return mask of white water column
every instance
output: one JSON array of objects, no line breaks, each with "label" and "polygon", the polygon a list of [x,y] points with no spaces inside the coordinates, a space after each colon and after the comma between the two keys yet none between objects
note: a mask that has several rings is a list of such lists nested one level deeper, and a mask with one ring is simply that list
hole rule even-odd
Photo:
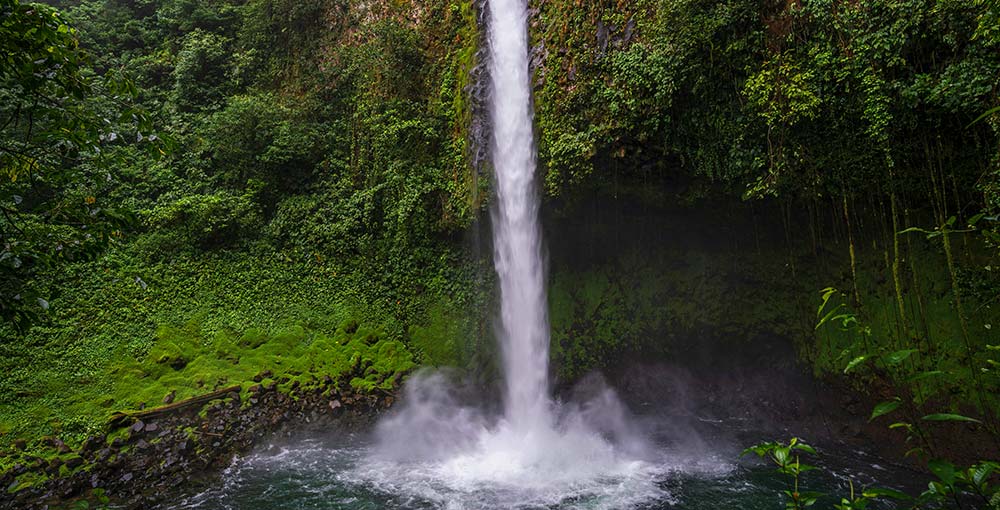
[{"label": "white water column", "polygon": [[491,115],[493,136],[492,157],[496,180],[497,199],[493,212],[494,259],[501,290],[501,329],[499,333],[504,364],[506,385],[505,418],[514,429],[524,432],[547,429],[552,423],[547,381],[549,336],[541,231],[538,215],[539,199],[535,184],[536,157],[533,136],[533,106],[531,98],[526,0],[489,0],[489,41],[491,52],[490,74],[492,86]]}]

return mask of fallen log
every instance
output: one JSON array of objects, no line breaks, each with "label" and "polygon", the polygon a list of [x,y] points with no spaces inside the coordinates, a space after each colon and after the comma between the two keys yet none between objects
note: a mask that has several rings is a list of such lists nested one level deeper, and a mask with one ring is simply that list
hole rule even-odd
[{"label": "fallen log", "polygon": [[243,388],[239,385],[233,386],[183,400],[174,403],[151,409],[134,411],[118,411],[112,414],[108,421],[112,429],[122,427],[139,420],[161,417],[167,415],[174,413],[198,404],[202,404],[223,397],[228,394],[234,392],[238,394]]}]

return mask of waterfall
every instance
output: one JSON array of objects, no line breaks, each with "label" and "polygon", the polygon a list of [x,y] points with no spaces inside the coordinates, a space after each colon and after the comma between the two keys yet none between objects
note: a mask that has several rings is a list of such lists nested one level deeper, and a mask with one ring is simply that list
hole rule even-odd
[{"label": "waterfall", "polygon": [[505,418],[516,428],[527,429],[546,426],[550,423],[547,373],[549,340],[544,268],[542,263],[541,232],[538,215],[539,203],[534,179],[536,160],[533,135],[526,0],[490,0],[489,5],[490,28],[489,43],[491,52],[490,75],[492,90],[490,111],[493,130],[492,158],[495,174],[496,200],[493,211],[494,261],[499,280],[501,303],[501,325],[498,333],[503,357],[505,381]]},{"label": "waterfall", "polygon": [[408,378],[401,406],[377,425],[375,447],[358,477],[380,483],[389,480],[403,492],[437,500],[451,507],[545,507],[565,501],[589,501],[592,508],[610,508],[663,496],[653,481],[658,472],[647,461],[652,451],[643,434],[634,428],[618,396],[597,377],[590,379],[589,390],[581,401],[561,402],[548,395],[549,329],[537,185],[526,0],[488,0],[491,149],[496,195],[492,210],[494,261],[500,288],[500,322],[497,333],[504,369],[503,411],[500,417],[469,401],[447,372],[424,370]]}]

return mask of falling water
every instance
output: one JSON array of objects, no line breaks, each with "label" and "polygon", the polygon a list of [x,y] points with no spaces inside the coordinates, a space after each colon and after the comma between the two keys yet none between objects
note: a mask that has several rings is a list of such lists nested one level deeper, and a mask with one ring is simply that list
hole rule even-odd
[{"label": "falling water", "polygon": [[501,302],[501,343],[506,380],[505,415],[511,425],[523,431],[550,425],[547,381],[549,336],[546,311],[547,307],[541,249],[541,235],[538,214],[539,207],[534,178],[536,163],[533,136],[525,0],[491,0],[489,4],[492,96],[491,115],[493,130],[493,165],[495,170],[497,199],[493,215],[495,267],[499,278]]},{"label": "falling water", "polygon": [[409,378],[402,406],[378,425],[373,453],[353,475],[395,493],[407,494],[459,507],[511,507],[557,505],[567,501],[586,502],[592,508],[615,507],[664,496],[654,481],[664,464],[647,462],[656,454],[633,426],[616,394],[597,378],[580,401],[560,402],[549,396],[548,379],[549,334],[538,195],[535,180],[536,155],[533,134],[526,0],[489,0],[492,154],[497,196],[492,213],[495,267],[499,278],[501,300],[499,337],[504,369],[504,403],[502,416],[489,415],[481,406],[465,404],[453,380],[442,373],[426,371]]}]

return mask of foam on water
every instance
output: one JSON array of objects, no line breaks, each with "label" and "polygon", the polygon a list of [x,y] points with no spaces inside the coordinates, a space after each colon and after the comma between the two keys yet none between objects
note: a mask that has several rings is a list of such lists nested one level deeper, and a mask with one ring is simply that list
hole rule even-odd
[{"label": "foam on water", "polygon": [[442,373],[427,371],[415,374],[407,384],[402,406],[376,426],[375,443],[354,471],[355,481],[434,501],[448,508],[508,508],[545,506],[586,502],[586,508],[618,508],[668,496],[657,483],[670,468],[665,456],[632,427],[627,412],[611,390],[599,383],[593,383],[588,399],[561,405],[550,401],[546,426],[527,426],[509,421],[505,415],[493,416],[475,406],[461,404],[454,386]]}]

